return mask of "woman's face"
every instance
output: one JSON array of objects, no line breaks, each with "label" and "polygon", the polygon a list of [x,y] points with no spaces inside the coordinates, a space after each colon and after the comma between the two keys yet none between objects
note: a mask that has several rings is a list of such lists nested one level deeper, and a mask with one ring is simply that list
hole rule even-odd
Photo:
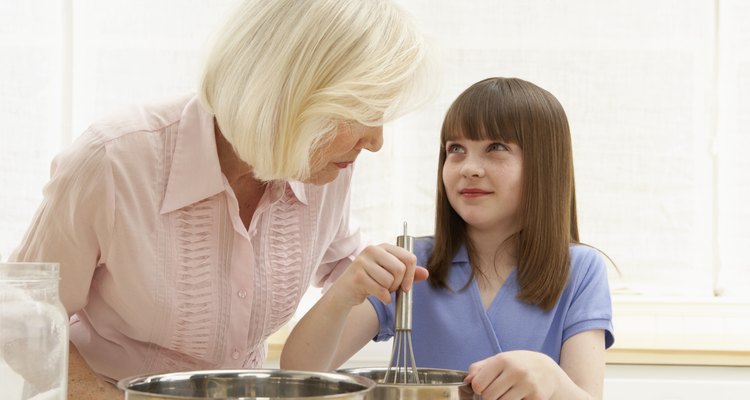
[{"label": "woman's face", "polygon": [[503,234],[512,234],[520,229],[517,217],[522,193],[523,159],[522,149],[515,144],[489,140],[476,140],[460,139],[446,142],[446,158],[443,166],[442,177],[448,199],[452,207],[467,224],[470,230],[493,231]]},{"label": "woman's face", "polygon": [[339,171],[352,165],[362,149],[374,152],[381,150],[383,142],[383,135],[382,126],[369,127],[356,122],[344,121],[337,124],[336,131],[332,140],[315,151],[311,158],[311,176],[304,182],[320,185],[333,181],[338,175]]}]

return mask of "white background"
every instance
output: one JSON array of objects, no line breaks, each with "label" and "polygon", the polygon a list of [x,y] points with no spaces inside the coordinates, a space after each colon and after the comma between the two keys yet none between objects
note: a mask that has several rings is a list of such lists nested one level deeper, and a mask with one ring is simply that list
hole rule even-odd
[{"label": "white background", "polygon": [[[435,82],[440,94],[425,108],[386,126],[386,143],[380,154],[364,154],[356,167],[353,212],[362,229],[374,242],[393,241],[406,219],[417,236],[432,233],[439,126],[448,104],[471,83],[489,76],[516,76],[532,81],[554,93],[567,110],[573,134],[581,239],[609,253],[622,271],[628,289],[639,293],[688,296],[739,295],[750,290],[750,269],[743,251],[750,238],[750,212],[743,204],[750,191],[749,160],[743,155],[750,144],[750,113],[742,113],[750,104],[750,27],[742,22],[750,17],[750,4],[738,0],[528,1],[448,1],[406,0],[402,2],[432,39],[440,55],[443,73]],[[1,0],[0,5],[0,224],[0,254],[4,259],[19,242],[38,203],[52,157],[95,120],[127,104],[159,100],[195,89],[204,52],[211,36],[228,9],[230,1],[71,0],[55,2]]]},{"label": "white background", "polygon": [[[739,0],[569,0],[461,1],[399,0],[431,38],[439,54],[443,72],[435,82],[439,95],[423,109],[386,126],[384,148],[377,154],[363,154],[356,165],[352,214],[373,242],[393,242],[407,220],[414,236],[432,233],[439,131],[443,115],[454,97],[473,82],[491,76],[516,76],[533,82],[554,93],[565,107],[572,128],[581,239],[609,253],[623,274],[612,273],[612,288],[626,298],[667,298],[671,305],[698,301],[744,303],[750,290],[750,267],[745,252],[750,241],[750,212],[745,204],[750,196],[750,111],[750,2]],[[20,240],[39,202],[52,157],[95,120],[130,103],[150,102],[195,90],[203,55],[213,33],[231,4],[231,0],[59,0],[0,0],[0,259],[5,259]],[[704,346],[728,326],[750,330],[750,322],[743,316],[730,323],[701,324]],[[614,321],[620,340],[631,322],[630,315]],[[729,347],[749,351],[750,340],[744,336]],[[302,309],[308,308],[318,292],[310,292]],[[653,339],[652,343],[669,343],[671,336]],[[663,332],[684,332],[680,325]]]}]

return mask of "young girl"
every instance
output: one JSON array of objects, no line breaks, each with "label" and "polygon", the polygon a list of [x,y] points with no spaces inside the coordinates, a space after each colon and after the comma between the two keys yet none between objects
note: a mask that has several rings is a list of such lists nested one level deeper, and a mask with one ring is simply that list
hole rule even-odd
[{"label": "young girl", "polygon": [[605,349],[612,345],[611,301],[603,258],[595,249],[578,243],[571,137],[564,109],[552,94],[524,80],[509,78],[490,78],[472,85],[456,99],[448,111],[442,127],[438,174],[436,230],[434,238],[417,239],[415,246],[416,262],[429,267],[429,280],[425,280],[427,272],[392,244],[369,248],[358,257],[294,329],[285,346],[281,360],[282,368],[327,370],[337,368],[370,340],[386,340],[394,335],[394,306],[389,292],[401,286],[407,291],[413,285],[412,331],[414,355],[418,367],[466,370],[473,389],[485,399],[559,399],[602,398]]}]

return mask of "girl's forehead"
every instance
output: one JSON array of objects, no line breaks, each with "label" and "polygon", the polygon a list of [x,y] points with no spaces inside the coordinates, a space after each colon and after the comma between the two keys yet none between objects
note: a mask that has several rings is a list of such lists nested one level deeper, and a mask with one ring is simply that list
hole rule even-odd
[{"label": "girl's forehead", "polygon": [[492,135],[488,134],[482,123],[479,121],[467,122],[469,121],[462,121],[459,123],[452,124],[446,127],[445,132],[445,140],[474,140],[491,139]]},{"label": "girl's forehead", "polygon": [[518,141],[517,135],[511,132],[503,134],[501,131],[497,131],[489,133],[488,131],[481,129],[483,130],[474,131],[468,134],[463,131],[465,130],[446,131],[442,142],[455,141],[497,141],[509,143],[517,143]]},{"label": "girl's forehead", "polygon": [[520,142],[518,120],[512,109],[499,107],[495,104],[489,104],[485,102],[474,104],[460,104],[450,109],[447,114],[443,124],[442,135],[444,141],[461,139],[480,140],[496,140],[504,142]]}]

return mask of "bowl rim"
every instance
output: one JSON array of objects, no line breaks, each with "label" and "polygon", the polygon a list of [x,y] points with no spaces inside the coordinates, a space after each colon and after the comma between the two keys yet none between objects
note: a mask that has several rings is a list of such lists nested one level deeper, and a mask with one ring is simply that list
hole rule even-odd
[{"label": "bowl rim", "polygon": [[[377,384],[374,380],[362,376],[335,371],[329,372],[299,370],[277,369],[209,369],[207,370],[194,370],[152,374],[140,374],[124,378],[117,381],[117,388],[127,393],[143,395],[157,395],[161,398],[187,400],[199,399],[206,400],[206,397],[190,397],[178,395],[153,393],[139,390],[132,388],[134,385],[165,380],[184,380],[196,375],[208,377],[236,376],[234,377],[265,375],[270,376],[293,376],[297,375],[304,378],[315,377],[334,382],[348,382],[362,386],[361,390],[337,394],[325,395],[326,398],[334,399],[353,395],[364,394],[374,389]],[[316,396],[309,396],[315,399]]]},{"label": "bowl rim", "polygon": [[[460,382],[435,383],[387,383],[375,381],[377,386],[386,387],[456,387],[469,386],[469,383],[463,382],[463,378]],[[365,377],[359,374],[361,372],[381,372],[386,371],[389,367],[353,367],[351,368],[345,368],[336,370],[336,372]],[[423,371],[445,373],[455,374],[464,377],[468,375],[468,371],[440,368],[418,367],[418,371]]]}]

